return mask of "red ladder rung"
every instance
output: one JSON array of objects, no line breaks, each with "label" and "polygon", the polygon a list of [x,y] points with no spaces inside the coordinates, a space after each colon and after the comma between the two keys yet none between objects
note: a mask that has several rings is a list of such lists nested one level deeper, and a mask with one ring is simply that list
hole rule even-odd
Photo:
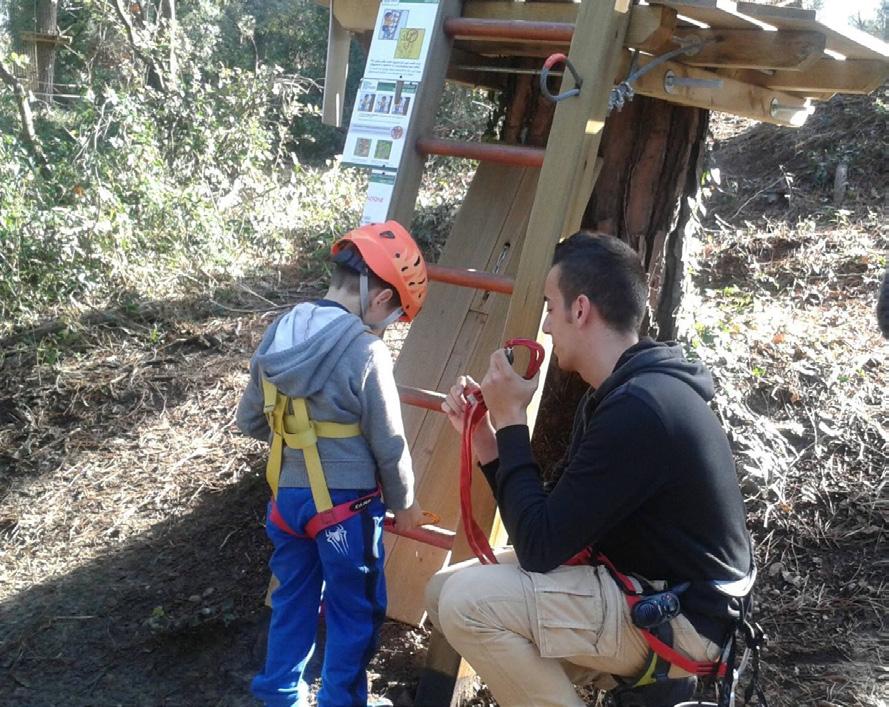
[{"label": "red ladder rung", "polygon": [[514,280],[509,277],[477,270],[451,267],[431,264],[427,264],[427,273],[430,280],[464,287],[468,287],[505,294],[512,294],[514,286]]},{"label": "red ladder rung", "polygon": [[417,140],[416,149],[422,153],[464,158],[523,167],[542,167],[546,149],[534,147],[465,141],[447,140],[437,138],[425,137]]},{"label": "red ladder rung", "polygon": [[398,388],[399,396],[402,403],[416,407],[419,407],[438,412],[441,412],[441,406],[447,397],[444,394],[432,391],[398,384]]},{"label": "red ladder rung", "polygon": [[464,39],[538,41],[545,41],[570,44],[576,26],[572,23],[466,18],[461,17],[447,19],[444,24],[444,31],[449,37]]},{"label": "red ladder rung", "polygon": [[398,536],[405,537],[445,550],[450,551],[453,546],[456,534],[452,531],[435,526],[421,526],[416,528],[405,530],[397,529],[394,524],[394,519],[386,518],[384,522],[384,527],[387,532]]}]

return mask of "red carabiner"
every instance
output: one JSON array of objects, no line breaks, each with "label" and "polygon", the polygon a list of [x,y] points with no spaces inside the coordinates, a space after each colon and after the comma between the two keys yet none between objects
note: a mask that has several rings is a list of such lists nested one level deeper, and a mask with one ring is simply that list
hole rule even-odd
[{"label": "red carabiner", "polygon": [[535,340],[524,338],[515,338],[508,340],[505,344],[505,348],[507,352],[507,357],[512,364],[512,348],[519,346],[527,348],[531,356],[524,377],[526,379],[531,379],[536,375],[540,368],[544,359],[545,353],[542,345]]}]

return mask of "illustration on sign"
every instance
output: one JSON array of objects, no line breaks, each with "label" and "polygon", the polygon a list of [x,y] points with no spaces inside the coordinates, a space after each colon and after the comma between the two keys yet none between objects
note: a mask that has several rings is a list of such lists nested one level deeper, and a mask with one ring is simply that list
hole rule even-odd
[{"label": "illustration on sign", "polygon": [[365,78],[388,79],[411,81],[421,80],[438,8],[438,2],[383,0],[377,18],[373,41],[369,53],[365,71]]},{"label": "illustration on sign", "polygon": [[343,161],[346,165],[392,170],[397,170],[404,147],[404,141],[418,85],[412,82],[400,82],[363,79],[360,86],[343,152]]}]

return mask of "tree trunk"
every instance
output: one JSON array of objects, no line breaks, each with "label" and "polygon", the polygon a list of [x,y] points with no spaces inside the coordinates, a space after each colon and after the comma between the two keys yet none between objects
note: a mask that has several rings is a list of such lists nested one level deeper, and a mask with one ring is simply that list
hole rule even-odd
[{"label": "tree trunk", "polygon": [[177,36],[177,26],[176,7],[175,0],[163,0],[161,7],[162,9],[162,15],[166,25],[166,29],[167,39],[169,43],[168,62],[168,69],[169,83],[171,88],[176,86],[178,79]]},{"label": "tree trunk", "polygon": [[[619,237],[638,251],[650,280],[649,311],[643,324],[643,333],[662,340],[674,338],[685,273],[684,253],[687,234],[697,227],[694,211],[698,200],[700,166],[709,115],[705,110],[684,107],[645,97],[637,97],[620,111],[612,114],[607,121],[600,150],[604,163],[582,221],[582,227]],[[534,437],[535,454],[544,471],[560,457],[566,445],[576,405],[587,386],[576,374],[567,375],[552,365],[547,377]]]},{"label": "tree trunk", "polygon": [[35,93],[40,95],[47,103],[52,103],[54,90],[54,69],[57,45],[55,41],[59,33],[57,24],[58,0],[38,0],[36,4],[36,60],[37,68]]}]

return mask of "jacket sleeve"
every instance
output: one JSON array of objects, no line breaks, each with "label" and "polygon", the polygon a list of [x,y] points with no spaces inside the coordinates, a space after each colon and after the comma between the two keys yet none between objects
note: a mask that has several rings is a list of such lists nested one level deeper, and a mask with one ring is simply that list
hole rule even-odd
[{"label": "jacket sleeve", "polygon": [[239,403],[236,416],[236,423],[241,432],[248,436],[264,441],[268,441],[271,431],[263,411],[264,401],[260,383],[258,366],[255,358],[251,361],[250,370],[250,375],[247,386]]},{"label": "jacket sleeve", "polygon": [[382,487],[384,499],[388,507],[393,510],[402,510],[411,506],[414,500],[414,479],[412,463],[405,436],[399,397],[395,381],[391,356],[382,341],[376,340],[370,347],[371,352],[364,370],[360,387],[361,407],[361,428],[377,464],[379,481]]},{"label": "jacket sleeve", "polygon": [[547,572],[560,565],[584,548],[595,543],[606,533],[657,492],[663,478],[663,458],[669,455],[664,431],[656,415],[642,402],[630,396],[623,396],[602,406],[583,432],[583,438],[573,445],[575,451],[550,494],[545,491],[539,477],[539,469],[532,455],[527,426],[510,426],[497,431],[500,458],[495,480],[495,496],[521,566],[527,571]]}]

